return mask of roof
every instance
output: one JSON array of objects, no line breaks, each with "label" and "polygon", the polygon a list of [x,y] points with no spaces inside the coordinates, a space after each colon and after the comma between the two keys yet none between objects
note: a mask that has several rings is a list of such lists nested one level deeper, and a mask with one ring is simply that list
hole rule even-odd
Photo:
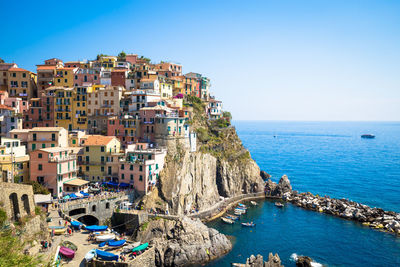
[{"label": "roof", "polygon": [[37,68],[38,72],[40,70],[52,70],[56,69],[56,66],[55,65],[51,65],[49,66],[38,66]]},{"label": "roof", "polygon": [[77,178],[64,182],[64,184],[78,186],[84,185],[89,183],[89,181],[84,180]]},{"label": "roof", "polygon": [[78,68],[76,67],[64,67],[60,68],[57,68],[57,70],[72,70]]},{"label": "roof", "polygon": [[9,71],[17,71],[26,72],[30,72],[30,71],[20,68],[10,68]]},{"label": "roof", "polygon": [[106,145],[115,138],[114,136],[110,136],[94,135],[89,135],[85,141],[83,145],[86,146],[101,146]]},{"label": "roof", "polygon": [[2,104],[0,104],[0,109],[5,110],[3,109],[9,110],[13,110],[13,108],[7,106]]},{"label": "roof", "polygon": [[126,72],[129,70],[125,69],[115,69],[110,72]]},{"label": "roof", "polygon": [[42,148],[36,151],[42,151],[50,153],[54,153],[67,151],[71,149],[68,147],[49,147],[47,148]]},{"label": "roof", "polygon": [[11,133],[28,133],[32,130],[28,129],[14,129],[9,132]]},{"label": "roof", "polygon": [[156,78],[150,78],[148,79],[147,78],[139,80],[142,82],[153,82],[158,79]]},{"label": "roof", "polygon": [[143,107],[139,110],[161,110],[170,111],[170,108],[159,105],[155,105],[157,106],[149,107]]},{"label": "roof", "polygon": [[60,131],[64,129],[63,127],[35,127],[30,130],[32,131],[40,131],[45,132],[56,131]]},{"label": "roof", "polygon": [[52,201],[52,199],[51,194],[46,195],[42,194],[34,194],[34,198],[35,204],[44,203],[51,203]]}]

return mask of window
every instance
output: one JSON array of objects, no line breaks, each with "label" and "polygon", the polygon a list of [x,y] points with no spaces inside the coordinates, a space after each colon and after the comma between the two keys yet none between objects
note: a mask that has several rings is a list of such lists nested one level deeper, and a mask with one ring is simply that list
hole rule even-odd
[{"label": "window", "polygon": [[72,144],[76,144],[76,140],[74,138],[72,141]]},{"label": "window", "polygon": [[121,164],[121,170],[124,170],[124,164]]},{"label": "window", "polygon": [[56,140],[55,135],[56,134],[52,133],[52,141],[55,141]]},{"label": "window", "polygon": [[103,145],[101,148],[101,152],[104,152],[105,151],[105,147]]},{"label": "window", "polygon": [[36,144],[32,144],[32,151],[36,149]]},{"label": "window", "polygon": [[42,158],[42,153],[39,153],[38,156],[38,158]]},{"label": "window", "polygon": [[33,141],[36,141],[37,140],[37,136],[34,132],[33,137]]},{"label": "window", "polygon": [[130,180],[133,180],[134,179],[134,175],[132,173],[130,176]]},{"label": "window", "polygon": [[141,174],[139,177],[139,181],[143,181],[143,176]]},{"label": "window", "polygon": [[44,143],[42,144],[42,148],[45,148],[46,147]]},{"label": "window", "polygon": [[101,162],[104,162],[104,156],[101,156]]},{"label": "window", "polygon": [[124,177],[125,179],[123,172],[121,175],[121,179],[124,180]]},{"label": "window", "polygon": [[90,147],[86,146],[85,151],[88,152],[89,152],[89,148]]},{"label": "window", "polygon": [[142,171],[143,169],[143,167],[141,166],[139,166],[139,171]]},{"label": "window", "polygon": [[86,166],[86,171],[89,171],[89,166]]},{"label": "window", "polygon": [[134,169],[132,164],[131,166],[130,164],[130,170],[133,170]]},{"label": "window", "polygon": [[41,171],[42,171],[42,164],[38,164],[38,170]]},{"label": "window", "polygon": [[101,172],[104,172],[104,166],[101,166]]}]

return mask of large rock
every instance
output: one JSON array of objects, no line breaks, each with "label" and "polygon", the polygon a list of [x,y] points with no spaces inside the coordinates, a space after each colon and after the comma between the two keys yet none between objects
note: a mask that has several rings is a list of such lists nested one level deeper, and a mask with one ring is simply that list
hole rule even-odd
[{"label": "large rock", "polygon": [[266,182],[265,187],[267,194],[269,194],[272,196],[276,196],[281,197],[285,195],[292,194],[293,190],[292,191],[292,187],[288,178],[286,175],[283,175],[280,180],[278,184],[275,183],[270,180],[270,179]]},{"label": "large rock", "polygon": [[160,219],[150,220],[147,225],[145,223],[134,236],[135,240],[143,242],[148,242],[155,247],[155,266],[184,266],[190,264],[199,264],[207,262],[223,255],[231,250],[232,246],[229,240],[215,229],[209,228],[197,219],[191,219],[185,217],[179,220],[172,220]]},{"label": "large rock", "polygon": [[263,256],[259,255],[256,256],[252,255],[247,259],[245,265],[244,263],[244,267],[282,267],[280,258],[278,254],[273,255],[272,253],[269,253],[268,261],[264,261]]},{"label": "large rock", "polygon": [[296,266],[299,267],[312,267],[312,259],[310,257],[306,256],[299,256],[296,261]]}]

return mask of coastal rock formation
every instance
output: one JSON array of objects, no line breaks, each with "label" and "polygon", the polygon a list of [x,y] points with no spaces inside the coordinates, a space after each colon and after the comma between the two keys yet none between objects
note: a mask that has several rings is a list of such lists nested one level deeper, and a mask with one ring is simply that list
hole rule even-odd
[{"label": "coastal rock formation", "polygon": [[260,175],[263,180],[267,180],[267,179],[271,178],[271,175],[264,171],[260,171]]},{"label": "coastal rock formation", "polygon": [[306,256],[299,256],[296,261],[296,266],[299,267],[312,267],[312,259],[310,257]]},{"label": "coastal rock formation", "polygon": [[155,257],[154,261],[156,266],[182,266],[190,264],[198,264],[207,262],[216,258],[230,251],[232,246],[229,240],[215,229],[209,228],[197,219],[190,219],[186,217],[178,220],[157,219],[151,220],[146,224],[143,224],[135,236],[136,241],[149,242],[155,247]]},{"label": "coastal rock formation", "polygon": [[339,199],[331,198],[328,196],[323,197],[309,193],[292,193],[289,199],[294,205],[308,209],[326,213],[343,218],[360,222],[364,225],[376,229],[378,229],[394,233],[400,235],[400,214],[392,211],[385,211],[379,208],[372,208],[366,205],[345,199]]},{"label": "coastal rock formation", "polygon": [[146,209],[155,208],[162,213],[168,208],[169,214],[183,215],[195,211],[203,211],[209,208],[223,198],[236,196],[242,194],[261,192],[264,190],[264,182],[260,174],[260,170],[256,163],[252,160],[248,151],[244,149],[240,140],[238,137],[234,128],[226,128],[218,132],[220,138],[218,142],[214,143],[212,149],[205,145],[199,144],[200,151],[192,152],[185,148],[185,144],[177,140],[172,140],[168,142],[168,153],[164,168],[160,174],[158,188],[143,199],[143,203]]},{"label": "coastal rock formation", "polygon": [[278,254],[273,255],[272,253],[269,253],[268,261],[264,261],[263,256],[259,255],[256,256],[252,255],[247,259],[245,264],[234,264],[234,266],[249,267],[282,267],[280,258]]},{"label": "coastal rock formation", "polygon": [[283,175],[280,180],[278,184],[277,184],[269,179],[266,181],[265,186],[265,190],[267,194],[267,195],[281,197],[286,196],[284,197],[291,195],[293,191],[289,180],[287,176]]}]

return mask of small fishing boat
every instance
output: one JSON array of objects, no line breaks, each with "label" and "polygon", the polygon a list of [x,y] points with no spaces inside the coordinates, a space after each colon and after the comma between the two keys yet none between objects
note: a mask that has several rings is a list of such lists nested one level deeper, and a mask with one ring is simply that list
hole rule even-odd
[{"label": "small fishing boat", "polygon": [[376,138],[375,137],[375,135],[371,134],[365,134],[361,135],[361,138],[370,139]]},{"label": "small fishing boat", "polygon": [[250,222],[246,223],[242,223],[242,226],[249,227],[255,227],[256,225],[256,224],[252,222],[248,223]]},{"label": "small fishing boat", "polygon": [[245,204],[239,203],[238,204],[239,207],[247,208]]},{"label": "small fishing boat", "polygon": [[108,226],[102,225],[103,226],[95,225],[90,225],[92,226],[88,226],[84,227],[86,228],[86,230],[93,232],[99,232],[104,231],[108,229]]},{"label": "small fishing boat", "polygon": [[239,212],[243,214],[247,212],[246,211],[245,209],[241,209],[235,208],[235,212]]},{"label": "small fishing boat", "polygon": [[87,253],[84,258],[85,258],[86,261],[89,262],[96,256],[96,251],[97,250],[93,249],[88,252]]},{"label": "small fishing boat", "polygon": [[222,221],[228,224],[233,224],[234,222],[234,221],[228,218],[224,217],[220,218],[222,219]]},{"label": "small fishing boat", "polygon": [[115,254],[109,252],[96,249],[95,254],[96,252],[97,257],[102,259],[105,260],[110,261],[114,261],[112,260],[118,261],[119,256]]},{"label": "small fishing boat", "polygon": [[132,252],[136,252],[144,250],[148,247],[149,244],[147,243],[143,243],[145,244],[142,244],[132,249]]},{"label": "small fishing boat", "polygon": [[98,245],[100,248],[104,247],[107,243],[108,242],[103,242]]},{"label": "small fishing boat", "polygon": [[61,228],[50,228],[49,231],[50,233],[53,232],[54,229],[54,234],[57,235],[61,235],[65,233],[67,229],[68,228],[63,227]]},{"label": "small fishing boat", "polygon": [[59,252],[59,253],[65,257],[70,259],[74,258],[75,252],[75,251],[69,248],[61,246]]},{"label": "small fishing boat", "polygon": [[109,241],[108,244],[109,247],[113,247],[115,248],[123,246],[126,242],[126,240],[124,239],[120,240],[114,241]]},{"label": "small fishing boat", "polygon": [[61,246],[69,248],[75,251],[79,250],[78,249],[78,248],[75,244],[71,242],[66,240],[65,242],[64,240],[61,244]]},{"label": "small fishing boat", "polygon": [[113,240],[115,239],[115,234],[111,233],[112,234],[99,235],[95,237],[96,239],[96,241],[101,242]]},{"label": "small fishing boat", "polygon": [[275,206],[280,207],[284,207],[284,204],[283,204],[279,202],[275,202]]},{"label": "small fishing boat", "polygon": [[257,202],[253,201],[251,201],[251,204],[255,206],[259,205],[258,204]]},{"label": "small fishing boat", "polygon": [[80,222],[78,221],[71,221],[71,223],[70,221],[71,225],[74,229],[78,229],[84,225]]},{"label": "small fishing boat", "polygon": [[228,214],[224,217],[231,219],[232,220],[238,220],[239,218],[239,217],[234,215]]},{"label": "small fishing boat", "polygon": [[63,229],[66,227],[64,226],[50,226],[47,228],[54,229]]}]

